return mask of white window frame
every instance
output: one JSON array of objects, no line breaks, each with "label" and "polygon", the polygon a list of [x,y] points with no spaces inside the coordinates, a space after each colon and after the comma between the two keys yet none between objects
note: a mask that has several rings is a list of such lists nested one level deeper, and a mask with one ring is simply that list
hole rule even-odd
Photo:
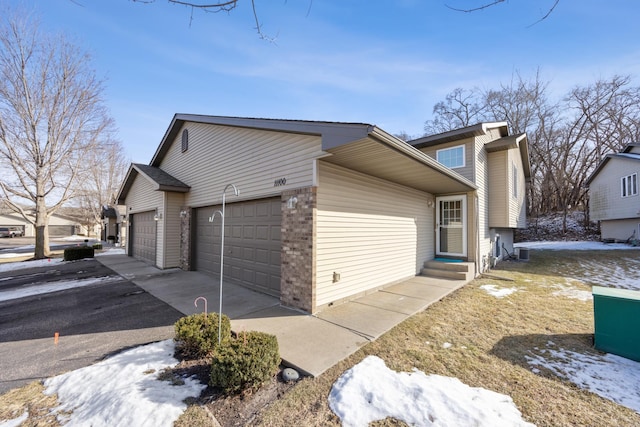
[{"label": "white window frame", "polygon": [[[465,145],[457,145],[459,146],[450,147],[437,150],[436,154],[436,158],[438,162],[451,169],[462,168],[466,166],[466,160]],[[453,166],[450,166],[441,161],[441,155],[445,155],[443,154],[448,153],[458,149],[462,149],[462,164],[457,164]]]},{"label": "white window frame", "polygon": [[621,197],[625,198],[638,195],[638,187],[637,172],[632,174],[628,175],[621,178]]}]

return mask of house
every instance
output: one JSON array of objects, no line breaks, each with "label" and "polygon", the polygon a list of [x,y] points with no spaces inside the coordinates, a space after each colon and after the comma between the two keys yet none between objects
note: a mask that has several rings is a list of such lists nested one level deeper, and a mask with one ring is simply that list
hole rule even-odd
[{"label": "house", "polygon": [[[73,235],[86,233],[86,227],[83,227],[76,219],[58,214],[54,214],[50,217],[48,229],[50,237],[65,237]],[[35,229],[33,225],[17,213],[7,211],[0,214],[0,226],[16,226],[21,228],[25,237],[35,237]]]},{"label": "house", "polygon": [[503,254],[502,247],[513,250],[513,229],[525,226],[525,185],[530,173],[526,135],[508,136],[506,123],[486,123],[406,143],[375,126],[367,124],[243,118],[178,114],[173,118],[149,165],[132,164],[120,189],[116,202],[126,206],[129,236],[126,253],[161,268],[174,268],[219,273],[222,210],[225,222],[225,279],[280,298],[282,304],[312,313],[420,274],[425,262],[437,258],[453,258],[470,263],[473,276],[485,270]]},{"label": "house", "polygon": [[607,154],[588,179],[586,183],[589,188],[589,212],[591,220],[600,222],[601,236],[603,240],[625,241],[640,239],[640,197],[638,193],[638,174],[640,170],[640,144],[634,143],[626,146],[621,152]]},{"label": "house", "polygon": [[113,207],[107,206],[103,206],[101,215],[102,221],[102,228],[101,239],[104,241],[109,241],[114,242],[123,247],[126,242],[126,221],[124,220],[126,217],[126,210],[124,206],[117,206]]}]

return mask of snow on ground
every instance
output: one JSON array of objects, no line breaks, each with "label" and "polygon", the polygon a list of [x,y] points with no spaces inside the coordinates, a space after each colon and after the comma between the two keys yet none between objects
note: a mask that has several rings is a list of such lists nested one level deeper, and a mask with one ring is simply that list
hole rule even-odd
[{"label": "snow on ground", "polygon": [[514,244],[514,247],[522,247],[532,249],[559,250],[634,250],[632,249],[640,250],[640,246],[635,247],[625,244],[619,243],[605,244],[601,242],[593,241],[533,241],[531,242],[522,242]]},{"label": "snow on ground", "polygon": [[[187,406],[183,401],[189,397],[197,397],[206,386],[192,378],[185,378],[182,386],[157,379],[159,373],[166,368],[174,366],[179,362],[173,357],[174,349],[173,339],[138,347],[118,354],[99,363],[45,380],[46,394],[57,394],[60,405],[55,411],[59,419],[68,420],[67,427],[80,426],[141,426],[172,426],[175,420],[183,413]],[[72,411],[70,416],[63,414],[64,411]]]},{"label": "snow on ground", "polygon": [[329,407],[341,418],[343,427],[368,426],[370,422],[391,417],[401,420],[410,425],[433,426],[486,426],[497,427],[534,426],[523,420],[511,397],[481,388],[470,387],[455,378],[426,374],[418,370],[411,372],[396,372],[388,368],[383,360],[375,356],[369,356],[361,362],[345,372],[334,384],[329,396]]},{"label": "snow on ground", "polygon": [[[42,267],[54,265],[64,262],[62,258],[51,258],[49,259],[36,260],[30,261],[14,262],[4,263],[0,264],[0,272],[15,271],[25,269]],[[14,253],[14,257],[19,255],[15,254]]]},{"label": "snow on ground", "polygon": [[105,284],[114,281],[120,281],[123,279],[119,276],[105,276],[101,277],[97,277],[65,281],[46,282],[43,284],[37,284],[7,291],[0,291],[0,302],[21,298],[29,296],[45,294],[75,288],[88,286],[96,284]]},{"label": "snow on ground", "polygon": [[608,287],[613,287],[625,289],[640,290],[640,258],[625,258],[620,259],[620,264],[604,263],[597,260],[581,261],[579,265],[589,273],[580,279],[583,281],[594,285]]},{"label": "snow on ground", "polygon": [[101,256],[118,255],[122,255],[126,254],[124,248],[106,248],[101,251],[95,253],[95,256]]},{"label": "snow on ground", "polygon": [[493,284],[481,285],[480,288],[489,294],[497,298],[502,298],[518,291],[518,288],[501,288]]},{"label": "snow on ground", "polygon": [[[640,413],[640,363],[625,358],[610,354],[583,354],[560,348],[556,350],[552,348],[555,344],[550,341],[547,345],[547,349],[538,350],[539,354],[533,354],[526,357],[529,364],[533,366],[546,368],[554,374],[575,384],[580,387]],[[533,368],[534,372],[539,373],[538,368]]]}]

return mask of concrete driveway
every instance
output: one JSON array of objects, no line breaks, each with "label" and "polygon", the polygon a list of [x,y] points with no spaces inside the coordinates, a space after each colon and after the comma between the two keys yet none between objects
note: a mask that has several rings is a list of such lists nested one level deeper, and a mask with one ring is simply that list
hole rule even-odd
[{"label": "concrete driveway", "polygon": [[[132,346],[148,343],[173,337],[173,323],[183,314],[93,259],[0,273],[0,394],[33,381],[92,364],[110,354]],[[102,278],[99,282],[81,287],[5,300],[18,292],[28,293],[37,289],[50,289],[62,283],[76,283],[88,282],[92,278]],[[55,332],[59,333],[58,343],[53,342]]]}]

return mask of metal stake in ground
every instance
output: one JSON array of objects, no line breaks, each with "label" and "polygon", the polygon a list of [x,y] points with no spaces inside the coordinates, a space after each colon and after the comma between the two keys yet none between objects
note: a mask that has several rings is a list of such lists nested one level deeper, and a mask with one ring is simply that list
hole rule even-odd
[{"label": "metal stake in ground", "polygon": [[209,222],[213,222],[215,217],[216,212],[220,214],[222,220],[221,229],[221,243],[220,266],[219,300],[219,320],[218,337],[219,345],[221,342],[221,331],[222,315],[223,275],[224,249],[225,227],[225,202],[226,192],[229,187],[233,188],[235,196],[239,196],[239,191],[234,184],[228,184],[223,191],[222,196],[222,211],[215,211],[213,215],[209,218]]}]

